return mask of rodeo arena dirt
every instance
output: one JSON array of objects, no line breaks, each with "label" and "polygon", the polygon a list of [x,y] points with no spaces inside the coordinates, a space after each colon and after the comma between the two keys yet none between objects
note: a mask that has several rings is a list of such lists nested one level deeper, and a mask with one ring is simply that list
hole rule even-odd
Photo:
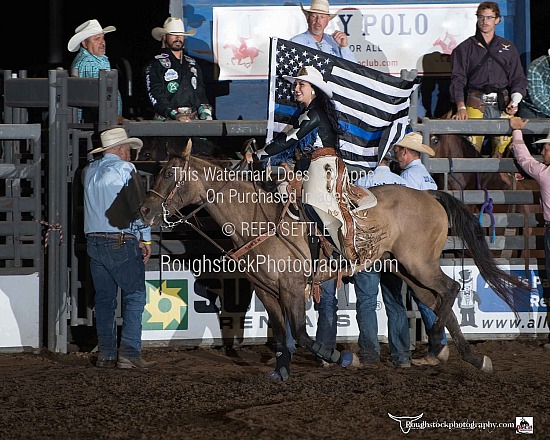
[{"label": "rodeo arena dirt", "polygon": [[[493,341],[475,344],[475,351],[493,359],[494,372],[488,375],[461,361],[452,343],[448,362],[437,366],[396,369],[390,362],[386,344],[382,346],[383,363],[376,369],[321,367],[307,350],[299,348],[292,362],[292,376],[287,382],[274,382],[266,377],[275,364],[271,347],[259,345],[230,350],[214,348],[145,349],[145,359],[158,361],[158,366],[151,370],[106,370],[93,367],[95,354],[80,352],[64,355],[0,354],[0,439],[272,439],[389,439],[406,438],[507,439],[516,438],[516,427],[523,417],[530,422],[536,438],[548,438],[550,415],[548,411],[550,352],[534,341]],[[402,421],[413,418],[416,424],[408,431]],[[425,353],[425,346],[420,346],[418,355]],[[400,423],[389,415],[402,418]]]}]

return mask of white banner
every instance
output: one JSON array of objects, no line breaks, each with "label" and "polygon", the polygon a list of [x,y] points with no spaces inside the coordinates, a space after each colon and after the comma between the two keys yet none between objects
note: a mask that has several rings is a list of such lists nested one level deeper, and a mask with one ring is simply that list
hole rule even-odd
[{"label": "white banner", "polygon": [[[420,74],[432,75],[450,72],[449,56],[454,47],[475,33],[477,4],[409,4],[405,5],[350,5],[340,9],[332,7],[331,12],[338,15],[328,25],[325,32],[330,34],[338,29],[349,34],[348,42],[359,63],[397,76],[402,69],[417,69]],[[268,74],[269,48],[269,37],[288,39],[307,30],[306,20],[300,7],[289,6],[271,7],[213,7],[213,43],[215,59],[220,69],[219,80],[256,79],[266,79]]]},{"label": "white banner", "polygon": [[38,272],[27,275],[0,275],[0,349],[39,349],[41,345],[41,324],[40,313],[46,311],[45,307],[41,308],[40,279]]},{"label": "white banner", "polygon": [[[147,303],[143,317],[143,339],[151,341],[160,340],[194,340],[198,344],[220,343],[224,339],[251,343],[271,337],[267,314],[263,305],[251,292],[250,283],[239,274],[220,274],[204,275],[197,280],[189,270],[175,271],[147,272]],[[523,302],[518,302],[519,318],[515,316],[504,302],[498,298],[481,277],[476,266],[456,267],[442,266],[443,271],[460,283],[463,287],[453,307],[464,334],[471,339],[484,339],[514,337],[525,335],[533,336],[548,333],[548,298],[543,298],[543,286],[536,267],[531,268],[531,279],[537,286]],[[354,284],[346,284],[338,291],[338,337],[339,341],[356,342],[359,333],[356,318]],[[377,310],[379,336],[387,337],[387,320],[381,295],[379,291]],[[307,333],[314,338],[316,330],[317,316],[312,301],[307,301]],[[519,278],[524,279],[524,266],[502,266],[503,270],[510,271]],[[158,288],[162,285],[162,294]]]}]

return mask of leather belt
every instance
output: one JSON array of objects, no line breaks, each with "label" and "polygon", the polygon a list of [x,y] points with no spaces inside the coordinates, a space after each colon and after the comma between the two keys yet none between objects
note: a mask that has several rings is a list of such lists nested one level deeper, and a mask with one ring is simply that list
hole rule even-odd
[{"label": "leather belt", "polygon": [[125,241],[125,239],[136,239],[136,237],[132,234],[122,232],[118,233],[102,232],[92,232],[94,233],[90,233],[86,234],[86,237],[106,238],[118,240],[122,245]]}]

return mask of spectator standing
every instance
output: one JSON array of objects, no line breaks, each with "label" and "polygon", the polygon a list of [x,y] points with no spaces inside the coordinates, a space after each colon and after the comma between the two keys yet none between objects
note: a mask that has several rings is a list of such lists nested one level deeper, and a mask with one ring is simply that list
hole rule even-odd
[{"label": "spectator standing", "polygon": [[[477,24],[475,35],[467,39],[457,46],[451,54],[451,72],[450,97],[457,107],[455,118],[459,120],[474,119],[496,119],[515,115],[518,109],[518,105],[526,94],[527,82],[520,60],[518,51],[511,41],[505,39],[495,34],[495,29],[501,20],[500,8],[496,2],[481,2],[476,10]],[[503,153],[509,141],[509,137],[493,137],[493,153]],[[477,150],[481,151],[484,137],[475,135],[472,140]]]},{"label": "spectator standing", "polygon": [[[400,175],[408,184],[412,188],[420,190],[424,190],[437,189],[437,185],[425,167],[422,163],[420,158],[422,153],[426,153],[432,156],[436,155],[432,148],[422,143],[422,136],[418,133],[411,132],[404,137],[400,142],[394,145],[395,156],[398,161],[402,171]],[[425,305],[412,293],[412,296],[416,303],[428,334],[429,354],[423,358],[417,359],[412,359],[412,364],[417,365],[436,365],[440,363],[439,359],[435,355],[434,342],[430,336],[430,332],[437,317],[433,310]],[[443,337],[441,341],[443,345],[443,351],[439,354],[440,358],[444,358],[448,356],[448,350],[445,332],[443,332]]]},{"label": "spectator standing", "polygon": [[[380,360],[380,345],[378,340],[377,303],[378,292],[380,284],[388,321],[388,339],[391,357],[394,365],[399,368],[407,368],[411,367],[410,342],[410,335],[407,314],[401,293],[402,282],[397,276],[385,271],[385,267],[381,272],[373,266],[368,269],[357,273],[353,276],[356,298],[357,321],[359,329],[359,354],[363,363],[368,366],[378,364]],[[392,172],[389,167],[391,156],[386,155],[374,171],[358,180],[355,184],[366,188],[382,185],[392,184],[408,186],[406,181],[398,175]]]},{"label": "spectator standing", "polygon": [[[108,58],[106,55],[106,47],[105,34],[116,31],[116,27],[108,26],[103,29],[97,20],[91,19],[78,26],[75,30],[75,34],[69,41],[67,47],[70,52],[78,52],[71,65],[71,74],[83,78],[99,78],[99,70],[111,70],[111,66]],[[95,108],[87,108],[78,112],[78,120],[86,122],[98,122],[98,110]],[[120,92],[118,92],[117,99],[117,112],[119,116],[119,123],[122,123],[122,100]]]},{"label": "spectator standing", "polygon": [[518,114],[521,118],[550,118],[550,48],[547,55],[544,55],[532,61],[528,67],[527,72],[527,95],[521,103]]},{"label": "spectator standing", "polygon": [[[509,122],[513,131],[512,136],[512,147],[515,158],[521,168],[539,184],[542,209],[545,222],[544,247],[545,263],[545,268],[547,279],[550,275],[550,175],[550,131],[546,138],[536,141],[537,144],[542,144],[541,154],[543,162],[538,162],[531,154],[525,144],[523,139],[522,130],[529,121],[516,117],[512,117]],[[543,348],[550,349],[550,343],[546,343]]]},{"label": "spectator standing", "polygon": [[329,23],[335,16],[329,13],[329,2],[325,0],[313,0],[308,10],[303,7],[302,3],[300,3],[301,8],[306,18],[308,29],[306,32],[294,36],[290,41],[337,56],[356,63],[356,58],[349,48],[347,36],[345,32],[336,30],[330,35],[324,32]]},{"label": "spectator standing", "polygon": [[[146,301],[145,280],[145,264],[151,256],[151,230],[142,223],[139,213],[139,205],[144,198],[141,183],[135,167],[130,161],[130,148],[137,149],[143,145],[141,139],[128,137],[124,128],[113,128],[100,133],[101,147],[92,150],[90,154],[103,153],[102,158],[91,162],[83,171],[84,199],[84,230],[87,242],[87,250],[95,292],[95,309],[99,354],[96,366],[100,368],[152,368],[157,363],[145,361],[141,356],[142,315]],[[117,327],[116,323],[117,293],[119,287],[121,292],[123,322],[119,349],[117,354]]]},{"label": "spectator standing", "polygon": [[[330,13],[328,0],[313,0],[309,9],[305,9],[301,3],[300,4],[308,25],[308,31],[293,37],[290,41],[351,61],[356,63],[356,58],[349,48],[347,36],[344,32],[336,31],[331,35],[324,32],[329,23],[335,16]],[[321,285],[320,301],[316,305],[318,317],[316,336],[316,341],[320,342],[325,346],[332,349],[336,349],[338,303],[337,296],[337,279],[326,280]],[[286,343],[293,354],[295,350],[294,340],[289,338]],[[323,361],[324,366],[332,365]],[[287,323],[287,331],[290,328]],[[291,336],[290,331],[286,333]]]},{"label": "spectator standing", "polygon": [[154,28],[151,33],[156,40],[161,41],[161,50],[145,68],[147,94],[155,112],[154,120],[176,120],[183,122],[196,119],[207,120],[212,120],[212,108],[208,101],[203,81],[202,71],[194,58],[190,57],[184,53],[184,45],[185,37],[195,35],[195,30],[185,31],[183,20],[175,17],[170,17],[164,21],[163,28],[158,27]]}]

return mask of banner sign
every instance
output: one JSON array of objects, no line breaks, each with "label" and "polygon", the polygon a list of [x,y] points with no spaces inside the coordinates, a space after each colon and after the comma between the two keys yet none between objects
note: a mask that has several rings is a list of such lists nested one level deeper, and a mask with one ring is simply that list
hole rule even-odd
[{"label": "banner sign", "polygon": [[[190,271],[177,271],[146,272],[147,302],[143,318],[143,340],[153,341],[168,340],[191,340],[198,344],[209,344],[232,340],[238,343],[253,343],[266,340],[271,334],[267,313],[263,305],[252,291],[252,287],[242,274],[228,273],[204,274],[197,279]],[[535,286],[528,296],[518,301],[519,318],[495,294],[481,277],[476,266],[457,267],[443,266],[443,271],[462,285],[453,309],[465,336],[470,339],[484,339],[540,335],[549,333],[548,313],[549,297],[544,297],[543,290],[548,294],[545,276],[543,284],[536,266],[530,268],[530,280],[526,279],[523,266],[500,266],[504,270],[513,273],[526,283],[533,282]],[[353,284],[345,284],[338,292],[338,341],[356,342],[359,334],[356,318],[356,301]],[[314,337],[316,331],[317,315],[312,301],[306,301],[306,328],[309,335]],[[387,319],[380,291],[377,304],[378,334],[382,337],[387,337]]]},{"label": "banner sign", "polygon": [[40,349],[42,343],[41,338],[42,327],[41,314],[43,307],[43,301],[40,286],[40,273],[34,273],[27,275],[0,275],[0,349],[7,349],[12,350],[16,348],[33,349]]},{"label": "banner sign", "polygon": [[[337,16],[330,21],[324,33],[331,34],[336,30],[347,32],[349,47],[354,53],[358,63],[394,75],[399,75],[402,69],[417,69],[420,75],[438,75],[450,73],[449,55],[458,44],[475,33],[477,4],[409,4],[405,5],[348,5],[344,7],[331,7],[331,12]],[[296,6],[258,7],[243,6],[239,7],[213,7],[213,43],[215,59],[220,69],[219,80],[266,79],[268,74],[270,36],[290,40],[293,36],[307,31],[307,24],[301,8]]]}]

